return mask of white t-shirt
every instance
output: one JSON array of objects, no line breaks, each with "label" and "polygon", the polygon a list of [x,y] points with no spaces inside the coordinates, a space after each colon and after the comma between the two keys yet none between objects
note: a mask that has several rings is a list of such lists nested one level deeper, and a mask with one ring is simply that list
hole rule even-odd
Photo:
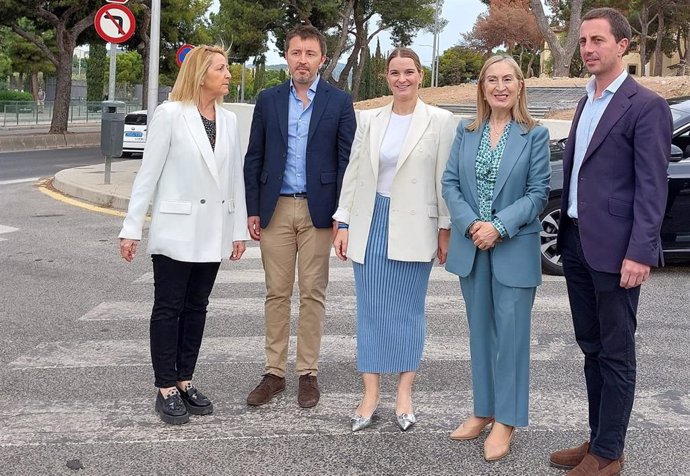
[{"label": "white t-shirt", "polygon": [[386,197],[390,197],[390,192],[397,164],[402,147],[405,141],[412,118],[412,114],[402,116],[392,112],[381,146],[379,158],[379,169],[377,187],[377,192]]}]

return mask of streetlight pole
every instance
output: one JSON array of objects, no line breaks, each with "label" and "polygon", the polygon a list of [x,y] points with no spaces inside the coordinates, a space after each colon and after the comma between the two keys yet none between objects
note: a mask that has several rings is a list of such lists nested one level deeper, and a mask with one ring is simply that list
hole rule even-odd
[{"label": "streetlight pole", "polygon": [[431,87],[438,87],[438,66],[439,32],[439,16],[440,0],[436,0],[435,8],[434,25],[433,50]]},{"label": "streetlight pole", "polygon": [[149,49],[148,93],[147,98],[147,116],[151,118],[158,103],[159,81],[160,41],[161,0],[151,0],[150,40]]}]

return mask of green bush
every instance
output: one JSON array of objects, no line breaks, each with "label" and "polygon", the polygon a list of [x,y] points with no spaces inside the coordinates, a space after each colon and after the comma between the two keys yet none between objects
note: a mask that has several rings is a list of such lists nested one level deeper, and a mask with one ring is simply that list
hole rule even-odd
[{"label": "green bush", "polygon": [[25,92],[14,91],[4,90],[0,90],[0,102],[13,101],[33,101],[34,99],[31,93]]}]

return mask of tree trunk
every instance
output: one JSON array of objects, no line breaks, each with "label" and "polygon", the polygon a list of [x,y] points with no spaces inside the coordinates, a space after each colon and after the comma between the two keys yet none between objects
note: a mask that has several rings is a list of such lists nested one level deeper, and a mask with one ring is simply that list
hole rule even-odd
[{"label": "tree trunk", "polygon": [[337,84],[332,75],[338,63],[338,60],[345,49],[347,43],[347,39],[349,35],[349,24],[354,6],[355,0],[348,0],[342,13],[342,18],[341,29],[336,46],[329,56],[330,60],[322,74],[322,78],[332,84]]},{"label": "tree trunk", "polygon": [[662,47],[664,31],[664,18],[663,14],[658,14],[658,25],[656,41],[654,55],[654,76],[662,76],[663,72],[662,70],[663,66],[663,52]]},{"label": "tree trunk", "polygon": [[571,3],[571,14],[566,37],[564,44],[562,46],[558,37],[550,27],[549,22],[545,15],[541,0],[529,0],[530,9],[535,17],[539,31],[545,39],[551,51],[554,61],[554,66],[553,77],[568,77],[569,73],[570,63],[577,47],[578,42],[581,14],[584,0],[573,0]]},{"label": "tree trunk", "polygon": [[72,81],[71,70],[74,45],[70,49],[59,51],[58,56],[59,61],[56,70],[56,89],[53,113],[49,133],[54,134],[64,134],[67,130],[69,115],[69,111],[71,100],[71,91]]},{"label": "tree trunk", "polygon": [[32,94],[34,98],[34,102],[38,100],[38,93],[39,85],[38,76],[38,72],[32,71],[31,76],[31,86]]},{"label": "tree trunk", "polygon": [[58,45],[56,72],[56,90],[53,113],[49,133],[54,134],[63,134],[67,132],[69,115],[69,110],[71,102],[72,70],[72,63],[73,53],[76,46],[76,35],[74,35],[67,29],[63,23],[56,26],[56,37]]}]

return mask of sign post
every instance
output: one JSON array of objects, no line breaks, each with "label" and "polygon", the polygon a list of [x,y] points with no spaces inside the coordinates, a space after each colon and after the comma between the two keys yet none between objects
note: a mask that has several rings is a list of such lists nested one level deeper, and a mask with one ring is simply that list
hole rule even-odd
[{"label": "sign post", "polygon": [[[94,27],[101,38],[110,43],[110,56],[109,89],[108,97],[109,101],[108,113],[102,111],[101,138],[102,151],[105,157],[105,175],[104,180],[106,184],[110,184],[110,172],[112,157],[117,150],[120,156],[122,147],[122,128],[118,129],[119,137],[109,137],[105,148],[104,144],[104,130],[106,119],[111,116],[121,119],[120,125],[124,124],[124,113],[121,118],[116,114],[117,105],[115,101],[116,51],[116,44],[124,42],[131,38],[134,33],[136,24],[134,17],[131,11],[123,5],[128,0],[107,0],[109,3],[98,10],[94,19]],[[109,145],[119,139],[119,149],[114,148]]]}]

